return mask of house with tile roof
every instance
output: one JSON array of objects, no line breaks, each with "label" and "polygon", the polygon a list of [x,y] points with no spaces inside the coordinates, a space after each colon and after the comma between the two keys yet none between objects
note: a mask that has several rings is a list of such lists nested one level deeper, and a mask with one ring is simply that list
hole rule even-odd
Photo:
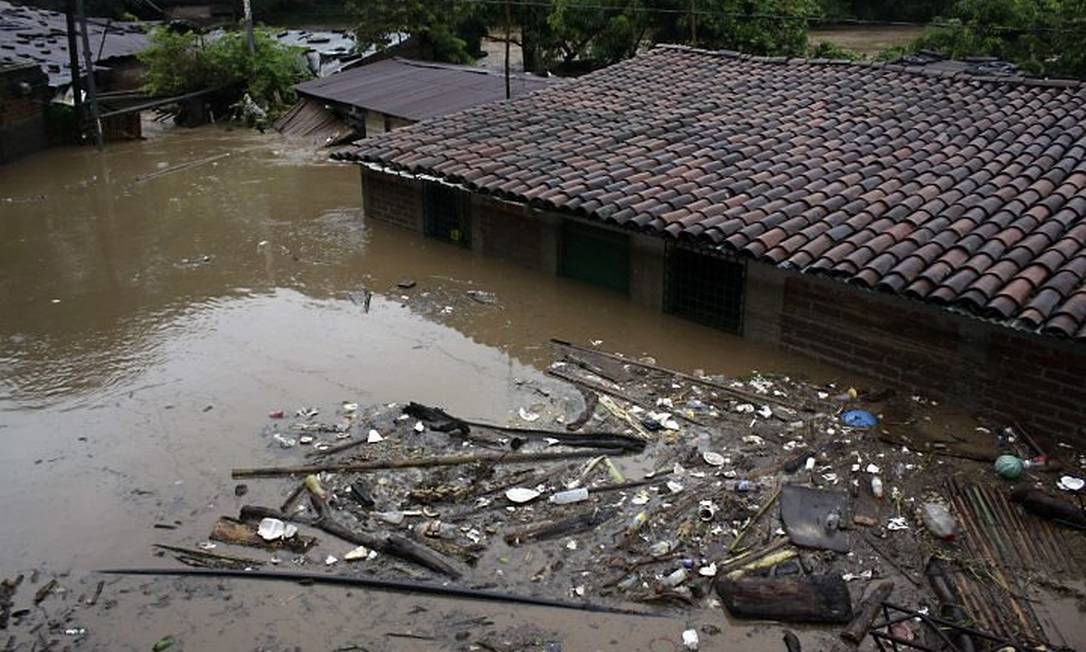
[{"label": "house with tile roof", "polygon": [[480,251],[612,288],[644,303],[864,373],[892,385],[964,403],[983,414],[1053,434],[1086,438],[1086,87],[1082,82],[978,74],[972,69],[760,57],[661,45],[634,59],[512,100],[482,105],[359,142],[335,156],[361,164],[365,218],[390,221]]}]

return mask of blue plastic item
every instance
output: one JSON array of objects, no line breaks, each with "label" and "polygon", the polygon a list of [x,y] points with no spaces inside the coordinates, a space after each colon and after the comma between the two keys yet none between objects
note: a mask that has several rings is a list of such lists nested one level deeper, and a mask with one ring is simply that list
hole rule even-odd
[{"label": "blue plastic item", "polygon": [[841,416],[841,420],[843,424],[849,427],[859,429],[867,429],[875,427],[878,423],[878,417],[869,411],[863,410],[856,409],[843,412]]}]

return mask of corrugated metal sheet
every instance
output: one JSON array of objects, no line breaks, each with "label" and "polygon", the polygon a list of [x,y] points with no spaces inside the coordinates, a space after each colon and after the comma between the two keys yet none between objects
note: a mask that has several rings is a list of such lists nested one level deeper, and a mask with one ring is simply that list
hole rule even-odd
[{"label": "corrugated metal sheet", "polygon": [[[35,63],[48,74],[51,87],[69,84],[71,77],[68,52],[66,19],[63,13],[16,5],[4,0],[0,0],[0,64],[23,63]],[[88,20],[88,35],[95,62],[133,55],[148,47],[143,24],[118,22],[95,18]]]},{"label": "corrugated metal sheet", "polygon": [[330,146],[341,143],[345,140],[356,135],[355,131],[319,102],[309,98],[303,98],[275,123],[274,128],[286,136],[301,139],[316,146]]},{"label": "corrugated metal sheet", "polygon": [[[341,72],[325,78],[308,81],[294,87],[300,94],[339,104],[353,106],[415,121],[445,115],[477,105],[505,99],[505,80],[503,74],[477,68],[393,58]],[[511,78],[511,94],[515,97],[549,86],[559,80],[515,73]]]}]

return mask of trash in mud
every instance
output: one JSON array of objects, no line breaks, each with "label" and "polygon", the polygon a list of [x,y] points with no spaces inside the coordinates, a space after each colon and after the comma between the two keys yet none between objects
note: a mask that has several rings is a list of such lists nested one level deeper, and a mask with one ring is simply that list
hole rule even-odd
[{"label": "trash in mud", "polygon": [[[287,547],[298,556],[272,560],[281,569],[309,566],[330,577],[386,581],[407,574],[470,596],[467,587],[498,584],[516,599],[550,600],[643,614],[721,606],[737,618],[805,623],[858,623],[854,631],[868,636],[869,601],[859,599],[873,582],[901,577],[884,601],[921,606],[934,602],[922,578],[924,560],[932,549],[955,567],[970,568],[984,525],[963,520],[958,495],[945,485],[951,468],[1005,492],[987,464],[911,448],[913,415],[926,404],[908,400],[878,408],[895,418],[882,420],[871,411],[846,409],[860,397],[878,397],[878,391],[845,392],[783,376],[756,374],[746,379],[729,379],[662,368],[652,362],[556,341],[557,360],[547,371],[561,385],[524,400],[531,387],[517,382],[505,423],[477,421],[449,406],[439,408],[417,403],[336,403],[328,422],[317,421],[322,407],[300,407],[286,423],[272,417],[277,432],[303,432],[312,439],[303,447],[272,451],[279,464],[234,470],[233,477],[263,484],[243,495],[267,497],[276,487],[285,498],[280,506],[249,504],[219,522],[231,534],[211,538],[230,545],[248,545],[245,527],[255,532],[256,546]],[[1054,527],[1083,518],[1076,506],[1043,493],[1019,492],[984,511],[1043,533],[1055,559]],[[956,590],[967,592],[976,623],[1003,636],[1041,640],[1042,630],[1032,619],[1003,627],[1009,608],[1001,582],[982,584],[960,572],[952,579]],[[208,552],[197,564],[238,568],[227,551]],[[683,648],[698,649],[697,630],[685,630]],[[1069,475],[1056,486],[1074,488],[1077,477]],[[1023,468],[1023,473],[1042,473],[1041,467]]]}]

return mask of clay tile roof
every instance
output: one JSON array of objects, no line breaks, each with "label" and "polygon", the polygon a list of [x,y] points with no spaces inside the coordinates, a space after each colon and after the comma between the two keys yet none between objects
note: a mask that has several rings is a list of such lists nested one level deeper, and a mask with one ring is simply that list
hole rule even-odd
[{"label": "clay tile roof", "polygon": [[1056,84],[1019,77],[983,77],[951,71],[935,76],[902,67],[763,58],[660,45],[637,58],[514,99],[482,105],[359,142],[334,156],[384,169],[441,178],[477,192],[503,191],[503,198],[675,238],[699,241],[727,252],[806,273],[838,277],[853,284],[943,306],[1039,333],[1086,341],[1086,85],[1072,81]]}]

